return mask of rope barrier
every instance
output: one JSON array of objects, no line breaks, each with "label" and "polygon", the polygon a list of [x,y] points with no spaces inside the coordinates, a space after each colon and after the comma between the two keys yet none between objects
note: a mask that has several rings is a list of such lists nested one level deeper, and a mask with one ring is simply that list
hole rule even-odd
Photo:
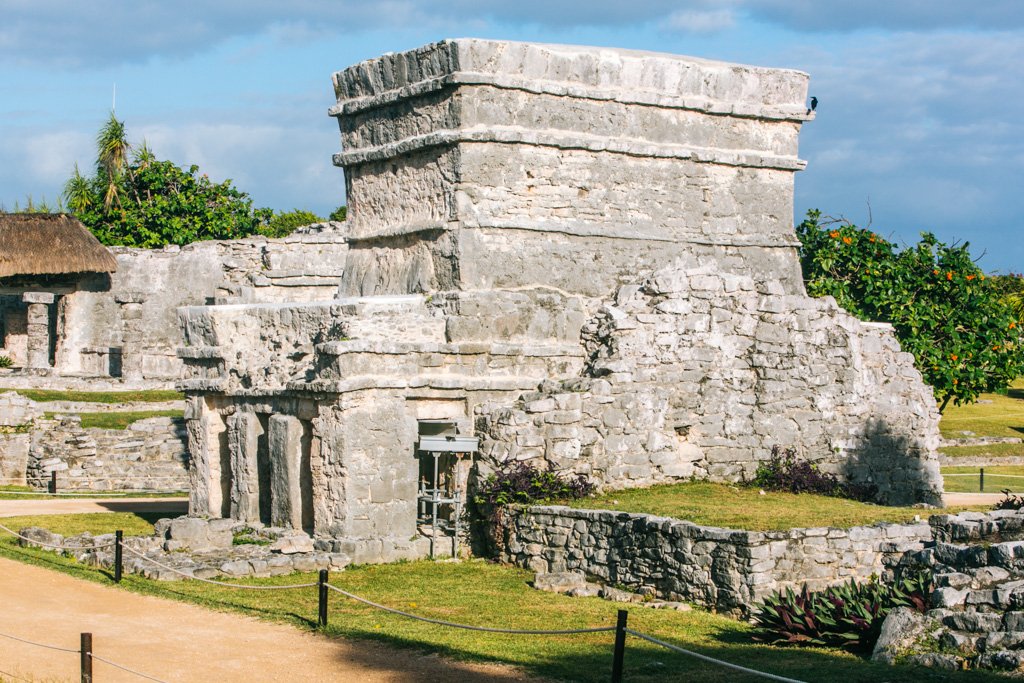
[{"label": "rope barrier", "polygon": [[753,675],[785,683],[805,683],[796,679],[789,678],[759,671],[721,660],[697,653],[674,645],[631,629],[626,629],[626,632],[641,639],[666,648],[698,659],[734,670]]},{"label": "rope barrier", "polygon": [[[1024,479],[1024,476],[1020,475],[1001,474],[993,473],[986,473],[986,479],[997,478],[1003,478]],[[975,472],[976,473],[951,473],[943,474],[943,477],[969,477],[978,478],[979,474]]]},{"label": "rope barrier", "polygon": [[147,556],[143,553],[126,545],[122,545],[124,550],[140,558],[157,566],[190,579],[210,584],[239,589],[258,590],[281,590],[314,587],[318,585],[317,583],[294,584],[279,586],[260,586],[235,584],[198,577],[176,568],[162,563]]},{"label": "rope barrier", "polygon": [[97,655],[93,652],[88,655],[94,660],[102,662],[113,667],[151,681],[158,683],[168,683],[165,681],[129,668]]},{"label": "rope barrier", "polygon": [[4,637],[12,640],[47,649],[70,653],[79,654],[81,650],[75,649],[71,649],[37,642],[25,639],[4,633],[0,633],[0,637]]},{"label": "rope barrier", "polygon": [[16,537],[32,543],[39,546],[63,550],[96,550],[114,546],[117,543],[113,542],[99,545],[85,546],[68,546],[51,544],[27,537],[15,532],[6,526],[0,525],[0,529]]},{"label": "rope barrier", "polygon": [[326,587],[361,603],[398,615],[433,624],[468,630],[497,633],[502,633],[520,635],[567,635],[616,631],[615,626],[562,630],[530,630],[508,629],[475,626],[424,617],[379,604],[339,588],[328,583]]},{"label": "rope barrier", "polygon": [[0,670],[0,676],[10,678],[14,680],[20,681],[24,681],[27,683],[31,683],[33,682],[29,679],[21,677],[6,671]]}]

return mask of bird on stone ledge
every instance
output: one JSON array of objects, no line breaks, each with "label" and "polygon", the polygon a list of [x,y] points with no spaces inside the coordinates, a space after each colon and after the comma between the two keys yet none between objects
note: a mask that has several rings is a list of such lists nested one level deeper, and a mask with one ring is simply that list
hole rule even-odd
[{"label": "bird on stone ledge", "polygon": [[810,99],[810,106],[807,110],[807,115],[816,110],[817,105],[818,101],[817,97],[812,96]]}]

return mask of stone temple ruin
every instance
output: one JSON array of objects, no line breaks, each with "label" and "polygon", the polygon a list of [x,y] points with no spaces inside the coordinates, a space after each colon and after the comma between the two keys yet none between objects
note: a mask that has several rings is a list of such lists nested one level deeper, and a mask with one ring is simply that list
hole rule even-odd
[{"label": "stone temple ruin", "polygon": [[179,310],[191,471],[191,514],[306,529],[322,544],[361,563],[423,556],[429,549],[419,497],[432,483],[430,441],[461,437],[477,450],[443,454],[439,488],[452,497],[478,475],[509,460],[537,460],[568,473],[584,473],[604,488],[630,487],[695,477],[729,482],[749,478],[774,445],[791,446],[843,477],[876,484],[882,501],[938,503],[942,487],[936,457],[938,415],[932,394],[886,325],[861,323],[828,299],[810,299],[802,283],[792,211],[799,127],[813,116],[806,108],[807,74],[645,52],[460,39],[366,61],[333,76],[343,151],[333,158],[345,171],[349,218],[340,287],[334,300],[188,306]]}]

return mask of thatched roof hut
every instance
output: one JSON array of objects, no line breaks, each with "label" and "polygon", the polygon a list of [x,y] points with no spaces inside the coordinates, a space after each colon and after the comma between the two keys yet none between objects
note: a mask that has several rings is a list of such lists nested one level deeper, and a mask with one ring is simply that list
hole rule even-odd
[{"label": "thatched roof hut", "polygon": [[92,234],[80,221],[66,214],[0,214],[0,278],[16,276],[80,274],[85,273],[109,273],[117,270],[116,258]]}]

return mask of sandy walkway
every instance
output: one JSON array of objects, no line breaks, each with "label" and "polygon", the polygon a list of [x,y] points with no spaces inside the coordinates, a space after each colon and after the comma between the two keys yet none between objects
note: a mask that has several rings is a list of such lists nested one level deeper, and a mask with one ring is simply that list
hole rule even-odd
[{"label": "sandy walkway", "polygon": [[971,506],[984,505],[991,506],[1003,499],[1003,493],[945,493],[942,497],[944,503],[948,506]]},{"label": "sandy walkway", "polygon": [[[228,683],[346,681],[364,683],[430,681],[504,682],[530,680],[509,667],[467,664],[365,642],[329,639],[283,624],[275,624],[236,614],[219,612],[76,579],[59,572],[0,558],[0,633],[72,649],[78,648],[81,631],[93,633],[95,654],[166,681]],[[0,637],[0,681],[5,673],[41,681],[78,681],[79,654],[52,651]],[[0,501],[0,516],[139,509],[140,501],[41,500],[37,501]],[[138,683],[141,679],[96,661],[94,674],[101,683]],[[173,500],[141,501],[153,511],[166,510]]]},{"label": "sandy walkway", "polygon": [[0,517],[59,514],[108,512],[165,512],[173,516],[186,514],[188,509],[187,499],[181,498],[68,498],[52,499],[42,497],[38,500],[28,499],[0,499]]}]

